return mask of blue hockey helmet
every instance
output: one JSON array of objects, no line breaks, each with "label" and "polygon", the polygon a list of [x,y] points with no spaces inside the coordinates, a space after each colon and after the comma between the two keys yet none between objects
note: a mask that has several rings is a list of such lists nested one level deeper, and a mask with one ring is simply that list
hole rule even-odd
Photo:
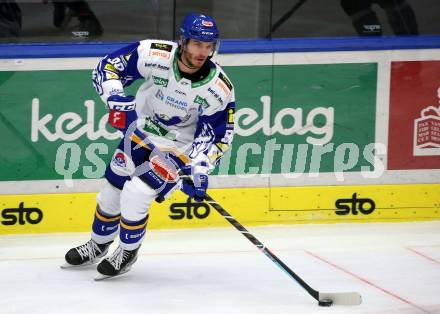
[{"label": "blue hockey helmet", "polygon": [[218,44],[219,32],[216,23],[212,17],[207,15],[195,13],[189,13],[184,19],[180,27],[181,43],[182,44],[186,43],[190,39],[206,42],[212,42],[216,45],[214,50],[218,49]]}]

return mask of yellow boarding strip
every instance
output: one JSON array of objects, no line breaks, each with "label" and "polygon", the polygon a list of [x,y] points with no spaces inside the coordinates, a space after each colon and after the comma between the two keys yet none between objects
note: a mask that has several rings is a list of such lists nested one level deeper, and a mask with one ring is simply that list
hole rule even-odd
[{"label": "yellow boarding strip", "polygon": [[[253,188],[210,189],[208,193],[244,226],[275,224],[358,222],[378,222],[436,220],[440,219],[440,184],[419,184],[413,185],[332,186]],[[90,231],[96,205],[96,193],[79,193],[73,194],[7,195],[0,195],[0,234],[34,233]],[[154,202],[150,212],[149,229],[187,228],[228,226],[227,222],[209,204],[190,201],[180,192],[176,192],[171,198],[160,204]]]}]

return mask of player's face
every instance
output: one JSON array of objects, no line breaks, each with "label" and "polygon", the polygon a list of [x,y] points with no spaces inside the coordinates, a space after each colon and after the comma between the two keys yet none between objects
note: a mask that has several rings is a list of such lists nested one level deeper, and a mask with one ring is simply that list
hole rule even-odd
[{"label": "player's face", "polygon": [[214,48],[214,43],[210,42],[204,42],[190,39],[187,44],[182,54],[182,58],[184,59],[185,63],[192,67],[197,69],[201,68],[204,63],[205,63],[209,56],[212,52]]}]

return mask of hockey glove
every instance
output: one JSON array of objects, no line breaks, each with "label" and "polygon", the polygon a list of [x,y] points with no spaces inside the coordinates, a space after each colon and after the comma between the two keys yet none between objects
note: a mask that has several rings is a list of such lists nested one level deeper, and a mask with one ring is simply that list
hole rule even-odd
[{"label": "hockey glove", "polygon": [[187,179],[183,179],[181,190],[191,198],[193,198],[197,202],[202,202],[206,194],[206,191],[208,187],[208,178],[207,169],[206,163],[202,162],[201,164],[194,166],[186,166],[182,168],[183,172],[188,176],[192,176],[193,180]]},{"label": "hockey glove", "polygon": [[130,126],[130,124],[137,120],[136,105],[134,96],[129,96],[111,95],[107,100],[108,109],[110,110],[109,115],[109,119],[108,121],[111,126],[119,130],[124,131]]}]

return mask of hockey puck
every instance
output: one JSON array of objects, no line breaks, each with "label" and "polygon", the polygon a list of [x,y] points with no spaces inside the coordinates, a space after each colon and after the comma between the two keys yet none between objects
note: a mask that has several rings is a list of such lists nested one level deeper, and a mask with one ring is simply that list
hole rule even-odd
[{"label": "hockey puck", "polygon": [[332,305],[333,303],[333,301],[329,299],[322,299],[324,300],[319,300],[319,306],[328,307]]}]

